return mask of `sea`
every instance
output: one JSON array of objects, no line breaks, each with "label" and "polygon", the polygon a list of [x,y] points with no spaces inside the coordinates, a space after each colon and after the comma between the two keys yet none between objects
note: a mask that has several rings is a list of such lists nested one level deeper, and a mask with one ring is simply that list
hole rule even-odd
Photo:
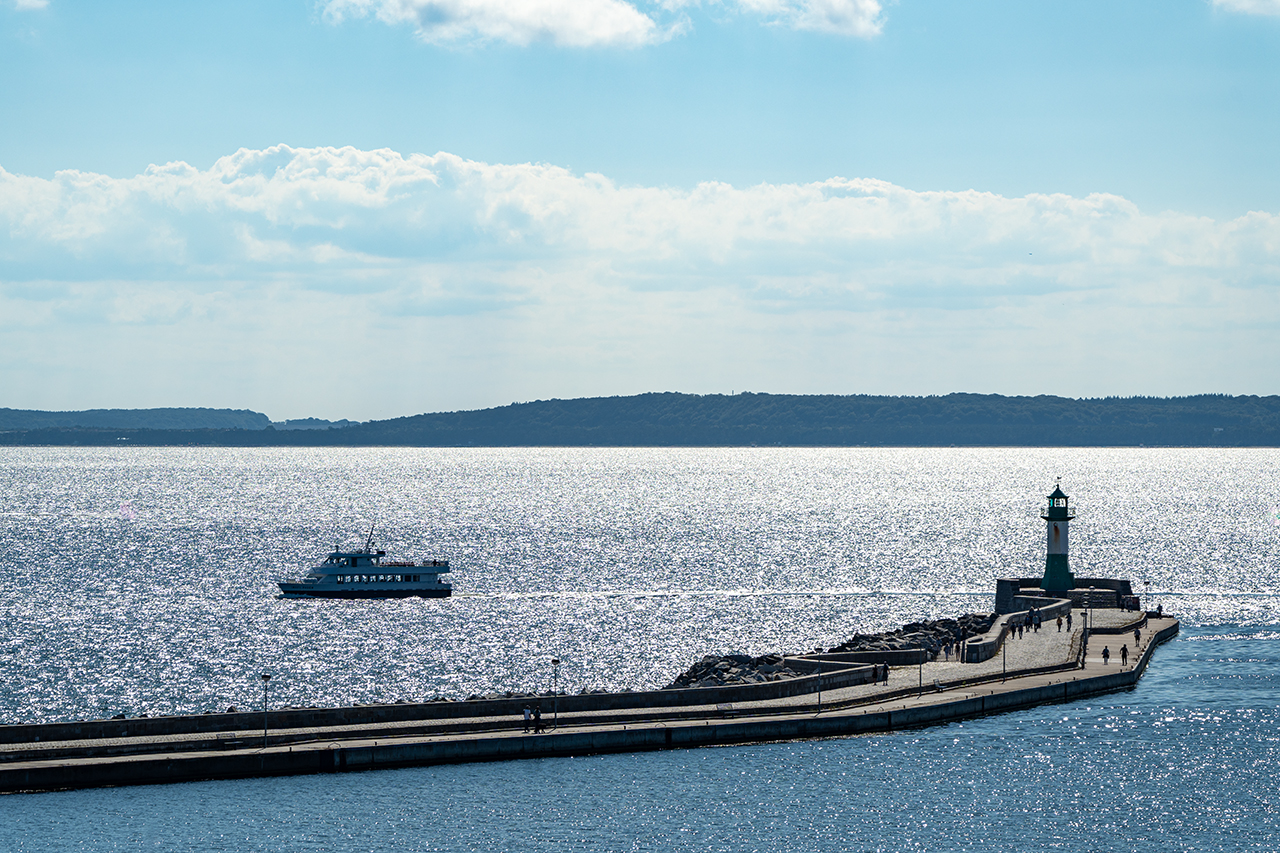
[{"label": "sea", "polygon": [[[1182,634],[1161,648],[1134,690],[919,730],[784,743],[296,777],[0,796],[0,851],[898,851],[1046,849],[1072,851],[1273,851],[1280,848],[1280,451],[1272,449],[1068,448],[625,448],[265,449],[261,448],[0,448],[0,723],[226,711],[462,698],[514,691],[660,688],[704,654],[802,652],[920,619],[990,611],[996,577],[1039,575],[1045,557],[1044,498],[1059,481],[1079,513],[1071,526],[1071,564],[1077,576],[1128,577],[1145,602],[1181,617]],[[450,560],[452,599],[359,602],[283,600],[275,582],[297,578],[335,547],[361,546],[370,535],[392,558]]]}]

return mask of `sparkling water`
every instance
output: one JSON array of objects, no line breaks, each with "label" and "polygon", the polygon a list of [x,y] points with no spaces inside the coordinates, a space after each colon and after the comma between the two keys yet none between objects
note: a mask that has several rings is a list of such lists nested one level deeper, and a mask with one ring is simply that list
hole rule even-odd
[{"label": "sparkling water", "polygon": [[[6,591],[0,602],[0,715],[6,723],[262,707],[261,672],[271,672],[270,705],[334,705],[548,688],[556,655],[562,690],[660,687],[704,653],[800,651],[919,618],[990,609],[995,577],[1039,574],[1045,538],[1039,509],[1058,476],[1080,512],[1072,528],[1072,567],[1078,576],[1119,576],[1184,619],[1184,635],[1163,649],[1135,692],[920,731],[814,742],[0,798],[0,849],[311,850],[911,850],[1045,847],[1068,850],[1274,850],[1277,701],[1277,450],[1081,449],[30,449],[0,448],[0,560]],[[450,600],[314,601],[278,599],[275,580],[297,578],[336,544],[361,545],[370,525],[391,558],[450,559],[455,595]]]}]

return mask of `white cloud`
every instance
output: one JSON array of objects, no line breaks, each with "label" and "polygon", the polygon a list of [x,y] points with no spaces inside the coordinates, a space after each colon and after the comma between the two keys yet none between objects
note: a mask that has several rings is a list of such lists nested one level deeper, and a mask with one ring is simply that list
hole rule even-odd
[{"label": "white cloud", "polygon": [[[542,41],[573,47],[604,46],[636,47],[663,41],[686,30],[689,22],[679,11],[704,4],[699,0],[651,0],[644,4],[650,11],[642,11],[638,4],[624,0],[323,0],[323,16],[336,23],[350,17],[374,16],[387,24],[411,26],[422,40],[436,44],[500,41],[521,45]],[[878,0],[707,0],[706,5],[730,5],[772,23],[799,29],[864,38],[878,36],[883,28],[882,5]]]},{"label": "white cloud", "polygon": [[412,26],[423,40],[432,43],[446,43],[493,40],[523,45],[536,41],[549,41],[560,45],[580,47],[601,45],[632,47],[657,42],[670,36],[674,30],[661,28],[652,18],[623,0],[326,0],[324,14],[333,21],[373,14],[385,23]]},{"label": "white cloud", "polygon": [[796,29],[818,31],[863,38],[870,38],[880,34],[883,26],[882,5],[876,0],[735,0],[743,9],[762,14],[775,21],[788,24]]},{"label": "white cloud", "polygon": [[[307,408],[306,399],[349,380],[382,389],[381,415],[553,396],[669,388],[926,393],[956,389],[1072,393],[1271,392],[1280,327],[1280,215],[1259,211],[1224,222],[1178,213],[1147,214],[1122,197],[1036,194],[1013,198],[977,191],[918,191],[866,178],[742,187],[710,182],[686,189],[631,186],[545,164],[487,164],[452,155],[277,146],[225,156],[205,171],[174,162],[126,179],[67,170],[47,179],[0,173],[0,315],[5,316],[7,345],[0,353],[0,386],[14,389],[6,405],[36,405],[64,373],[66,387],[110,388],[106,368],[124,375],[193,377],[188,405],[276,405],[235,396],[260,385],[264,399],[284,392],[259,371],[289,385],[293,414],[371,417],[371,412]],[[1050,340],[1070,342],[1073,371],[1058,373],[1049,387],[1034,353]],[[144,403],[67,397],[49,406]]]},{"label": "white cloud", "polygon": [[17,10],[35,10],[47,8],[49,0],[14,0],[14,5]]},{"label": "white cloud", "polygon": [[[1172,214],[1148,216],[1120,196],[1031,195],[1012,199],[988,193],[913,191],[877,180],[836,178],[809,184],[766,184],[744,188],[709,182],[687,190],[617,185],[600,174],[579,175],[547,164],[485,164],[446,153],[404,156],[393,151],[276,146],[265,150],[240,150],[202,171],[182,162],[150,167],[143,175],[121,179],[74,171],[59,172],[51,181],[0,172],[0,254],[9,264],[60,265],[87,274],[102,264],[119,265],[133,275],[231,269],[248,276],[279,267],[301,274],[333,268],[374,268],[389,264],[494,258],[511,260],[595,258],[617,269],[661,268],[669,276],[754,265],[762,258],[784,258],[791,275],[803,277],[818,269],[854,276],[876,268],[880,277],[910,278],[908,270],[925,263],[956,270],[981,267],[988,283],[1023,274],[1032,266],[1040,278],[1065,283],[1080,265],[1138,268],[1233,267],[1245,256],[1273,259],[1278,219],[1263,212],[1225,223]],[[1034,261],[1007,262],[1013,249],[1027,249]]]},{"label": "white cloud", "polygon": [[1280,16],[1280,0],[1213,0],[1214,5],[1234,12],[1249,14]]}]

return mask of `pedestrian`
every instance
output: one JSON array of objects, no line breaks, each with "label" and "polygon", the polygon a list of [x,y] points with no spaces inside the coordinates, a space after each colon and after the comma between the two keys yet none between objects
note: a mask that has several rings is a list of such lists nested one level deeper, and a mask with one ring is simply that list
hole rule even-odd
[{"label": "pedestrian", "polygon": [[1060,633],[1063,627],[1063,619],[1061,615],[1059,615],[1056,620],[1057,630]]},{"label": "pedestrian", "polygon": [[529,732],[532,715],[531,709],[529,707],[527,703],[523,709],[524,732],[527,733]]},{"label": "pedestrian", "polygon": [[1127,644],[1122,645],[1121,652],[1122,667],[1127,665],[1128,653]]},{"label": "pedestrian", "polygon": [[1017,630],[1019,640],[1023,638],[1024,627],[1023,623],[1019,622]]},{"label": "pedestrian", "polygon": [[1135,628],[1134,631],[1135,648],[1140,642],[1141,632],[1140,628]]},{"label": "pedestrian", "polygon": [[1033,617],[1033,628],[1034,632],[1038,633],[1041,623],[1041,616],[1039,612],[1035,610]]},{"label": "pedestrian", "polygon": [[1072,631],[1072,613],[1069,611],[1066,616],[1066,624],[1068,631]]},{"label": "pedestrian", "polygon": [[888,685],[889,683],[890,668],[887,662],[882,664],[883,670],[883,684]]},{"label": "pedestrian", "polygon": [[1162,618],[1163,612],[1163,605],[1159,604],[1156,610],[1157,618]]},{"label": "pedestrian", "polygon": [[1102,652],[1103,662],[1104,660],[1104,666],[1109,663],[1110,654],[1109,647],[1105,646]]},{"label": "pedestrian", "polygon": [[533,713],[534,733],[542,733],[544,730],[540,705],[534,706]]},{"label": "pedestrian", "polygon": [[952,646],[949,642],[943,647],[944,659],[945,663],[950,661],[951,651]]}]

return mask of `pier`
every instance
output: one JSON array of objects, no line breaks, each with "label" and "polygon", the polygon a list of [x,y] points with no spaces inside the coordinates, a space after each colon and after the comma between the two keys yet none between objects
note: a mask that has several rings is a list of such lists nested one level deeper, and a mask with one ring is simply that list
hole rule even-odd
[{"label": "pier", "polygon": [[[1118,691],[1134,686],[1159,645],[1177,634],[1178,620],[1154,614],[1095,609],[1091,639],[1085,651],[1083,626],[1077,618],[1070,632],[1047,620],[1037,632],[1005,636],[997,653],[979,663],[932,661],[890,668],[887,685],[877,665],[844,667],[844,686],[823,682],[822,690],[739,702],[695,702],[698,691],[680,690],[682,704],[625,707],[645,694],[614,693],[542,698],[545,724],[552,723],[549,704],[558,701],[557,726],[541,734],[524,733],[520,699],[271,712],[265,738],[259,713],[257,726],[227,729],[221,715],[198,715],[138,720],[0,727],[0,793],[336,772],[457,763],[671,749],[865,734],[938,724]],[[1120,664],[1120,645],[1129,645],[1128,666]],[[704,688],[705,695],[718,700],[723,692]],[[1102,660],[1103,646],[1111,647],[1110,662]],[[1141,629],[1141,642],[1134,643],[1132,628]]]}]

